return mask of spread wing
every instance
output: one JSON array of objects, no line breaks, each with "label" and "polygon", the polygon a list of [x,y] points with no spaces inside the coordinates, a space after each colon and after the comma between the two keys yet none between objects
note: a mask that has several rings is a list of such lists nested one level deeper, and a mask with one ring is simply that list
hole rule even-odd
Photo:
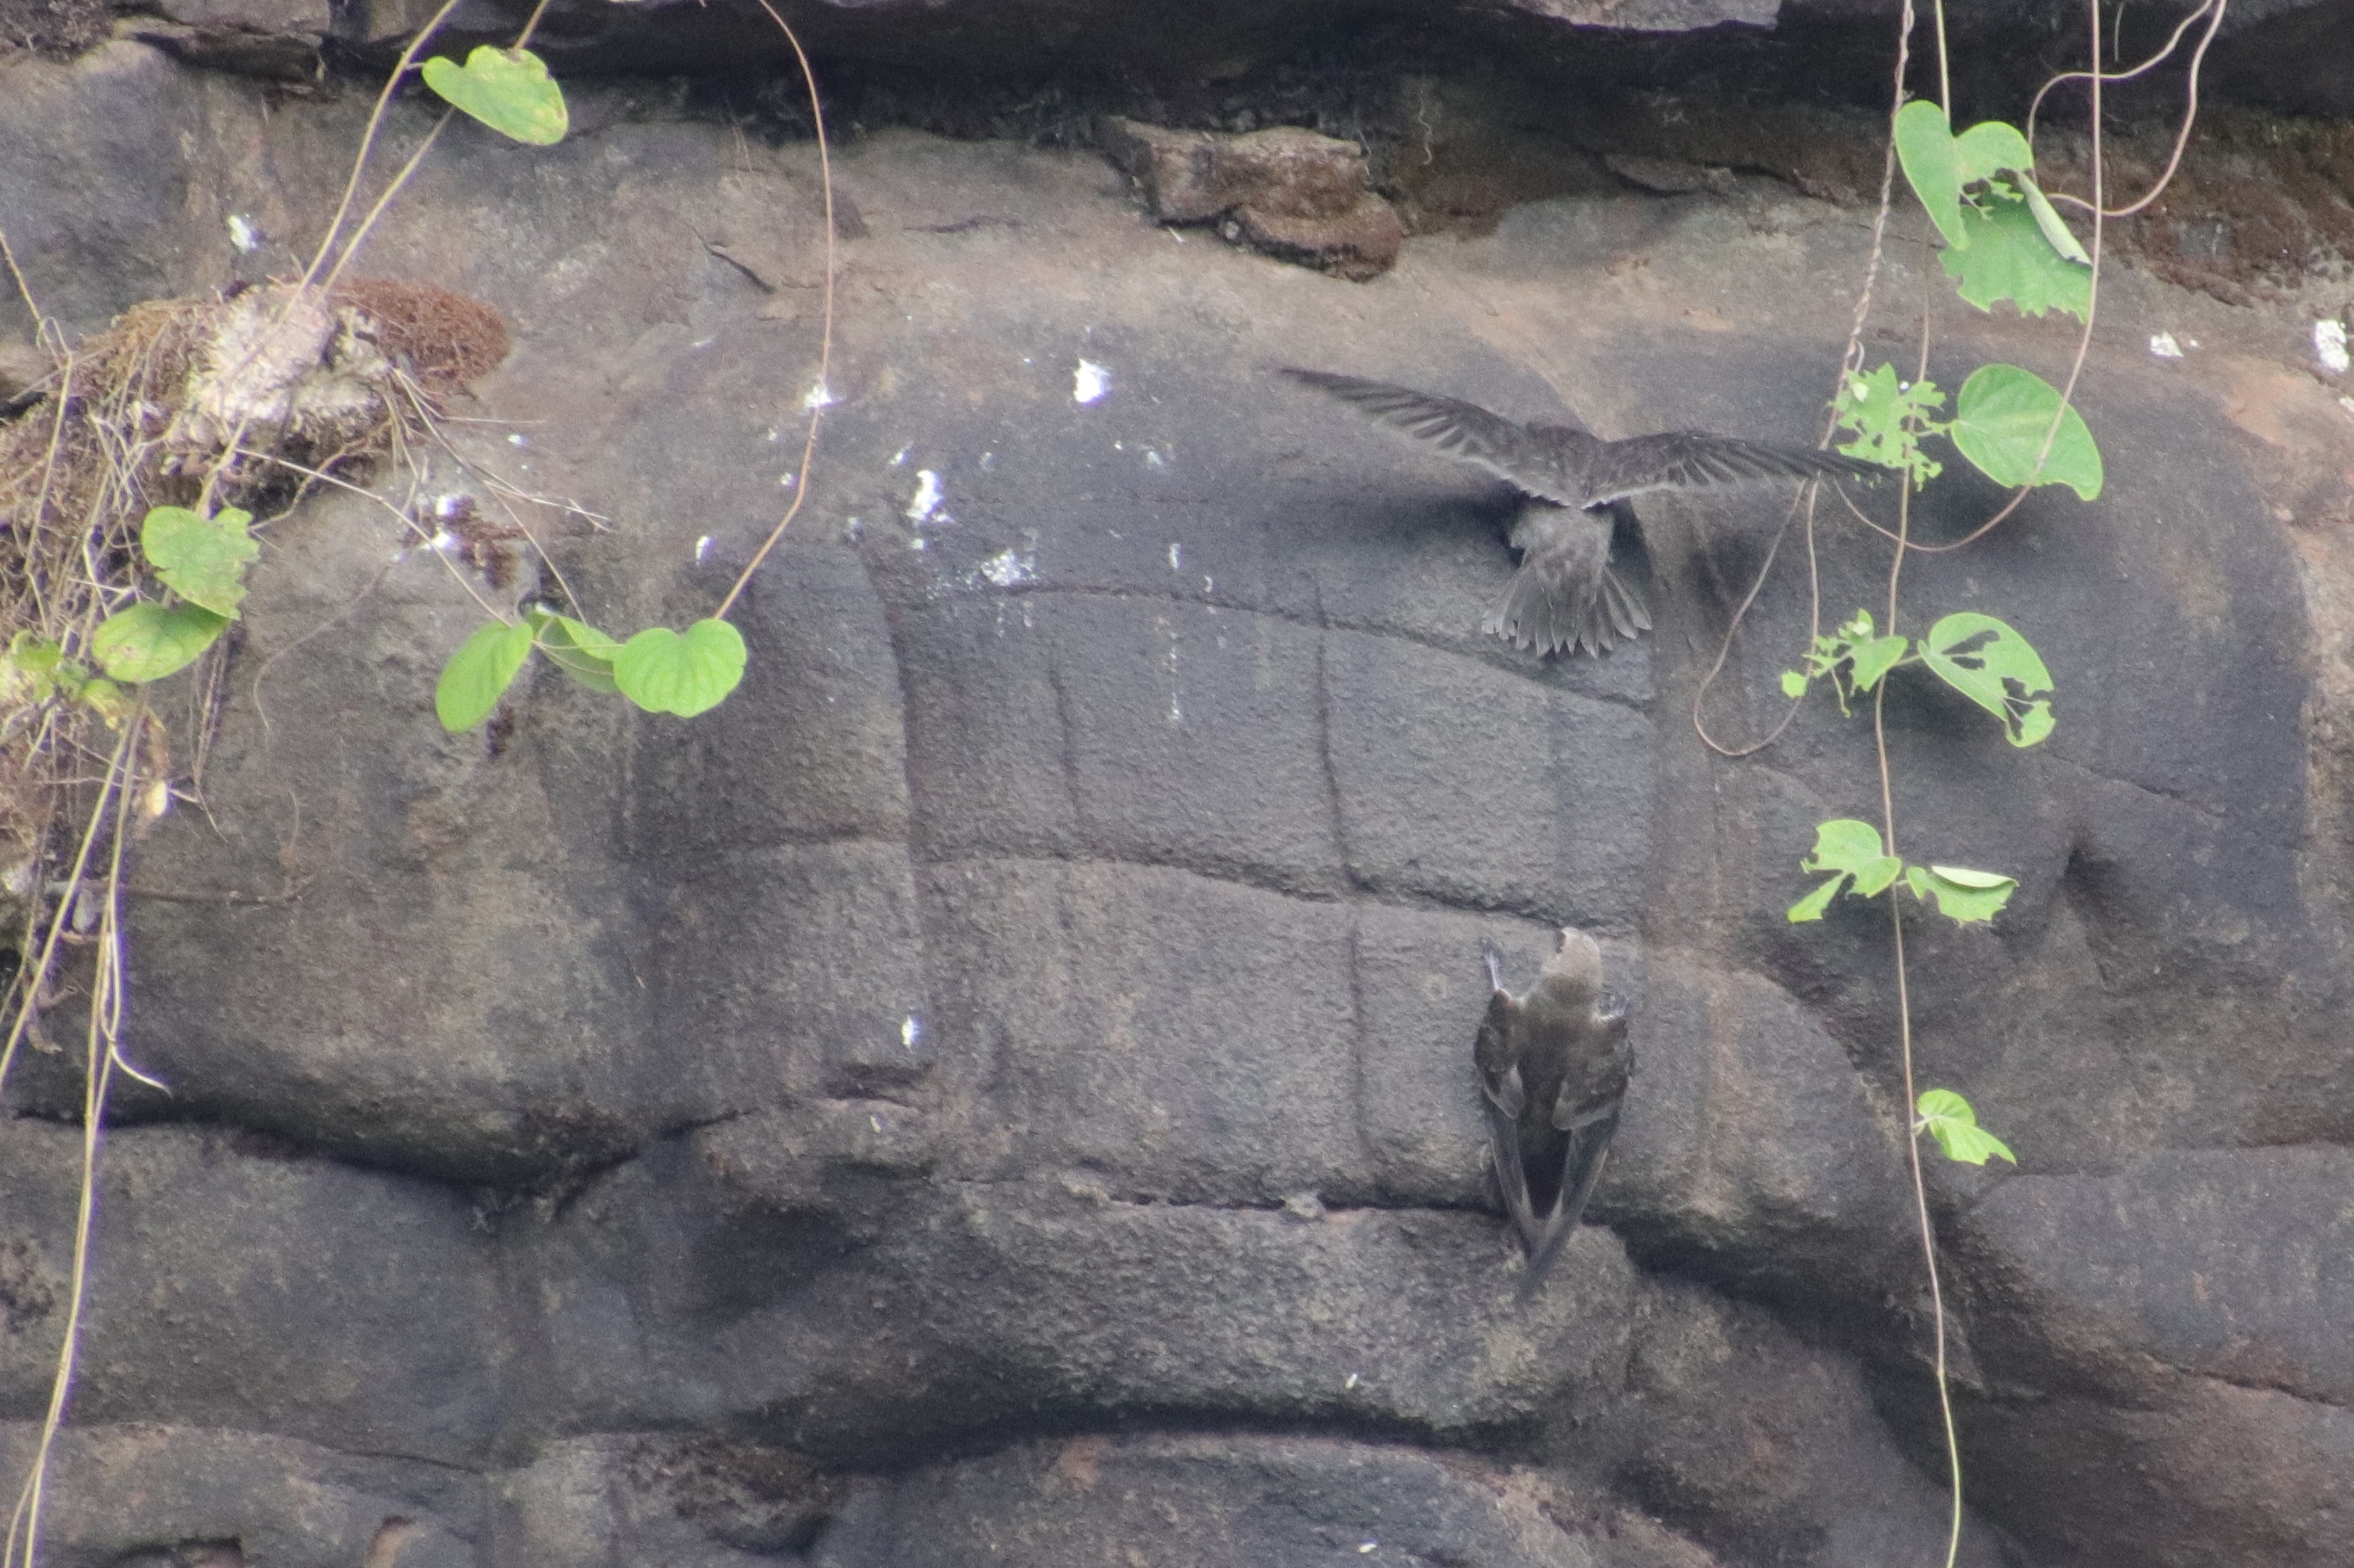
[{"label": "spread wing", "polygon": [[1482,468],[1532,493],[1564,505],[1585,505],[1585,498],[1567,493],[1560,477],[1539,462],[1535,440],[1524,427],[1476,405],[1382,382],[1330,373],[1288,368],[1282,374],[1347,402],[1383,423]]},{"label": "spread wing", "polygon": [[1602,443],[1587,469],[1585,494],[1576,503],[1589,507],[1649,491],[1837,477],[1870,482],[1890,471],[1882,467],[1836,452],[1781,447],[1691,430],[1638,437]]}]

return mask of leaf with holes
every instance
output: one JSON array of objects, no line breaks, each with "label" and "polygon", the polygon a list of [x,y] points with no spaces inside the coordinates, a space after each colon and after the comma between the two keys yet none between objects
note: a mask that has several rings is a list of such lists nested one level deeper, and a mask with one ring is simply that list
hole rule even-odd
[{"label": "leaf with holes", "polygon": [[2049,672],[2030,641],[2000,620],[1976,612],[1959,612],[1941,618],[1919,643],[1924,662],[1946,682],[2002,721],[2011,745],[2021,747],[2035,745],[2051,735],[2055,724],[2050,700],[2041,694],[2054,690]]},{"label": "leaf with holes", "polygon": [[163,678],[190,664],[216,641],[228,623],[227,618],[193,603],[168,607],[141,602],[108,618],[91,636],[90,652],[107,673],[121,681],[143,683]]},{"label": "leaf with holes", "polygon": [[1908,472],[1917,491],[1942,471],[1942,464],[1921,450],[1921,436],[1944,431],[1944,423],[1935,418],[1946,397],[1934,382],[1902,383],[1893,366],[1885,362],[1872,372],[1846,376],[1834,408],[1838,424],[1856,438],[1837,449],[1843,453]]},{"label": "leaf with holes", "polygon": [[1850,818],[1820,822],[1813,855],[1801,863],[1804,872],[1835,874],[1790,908],[1787,917],[1792,924],[1819,919],[1832,898],[1847,885],[1859,895],[1874,896],[1891,885],[1903,868],[1901,860],[1885,853],[1880,833],[1871,824]]},{"label": "leaf with holes", "polygon": [[227,507],[209,520],[187,507],[155,506],[147,513],[142,525],[141,550],[166,585],[186,600],[228,619],[236,619],[245,592],[244,573],[259,554],[259,545],[249,536],[249,513]]},{"label": "leaf with holes", "polygon": [[694,623],[683,633],[664,628],[642,630],[623,644],[613,661],[614,676],[621,694],[648,711],[692,717],[720,703],[741,681],[748,655],[741,634],[726,620],[707,619]]},{"label": "leaf with holes", "polygon": [[1963,207],[1960,222],[1971,243],[1940,252],[1940,263],[1964,300],[1984,312],[2007,299],[2024,314],[2039,316],[2055,308],[2084,321],[2091,312],[2093,274],[2088,257],[2079,261],[2056,247],[2034,203],[2042,199],[2039,192],[2028,199],[2005,182],[1999,182],[1979,202]]},{"label": "leaf with holes", "polygon": [[1923,1092],[1915,1104],[1918,1116],[1914,1131],[1929,1133],[1947,1159],[1983,1166],[1990,1157],[1999,1157],[2016,1165],[2016,1156],[2003,1141],[1978,1125],[1974,1109],[1963,1097],[1950,1090],[1932,1089]]},{"label": "leaf with holes", "polygon": [[514,140],[544,146],[562,141],[568,128],[568,113],[560,88],[551,79],[545,62],[530,51],[483,45],[473,48],[463,66],[440,56],[427,61],[421,70],[427,86],[459,110]]},{"label": "leaf with holes", "polygon": [[454,734],[473,728],[486,720],[518,674],[533,646],[532,628],[526,623],[513,624],[493,620],[478,629],[449,661],[437,682],[435,703],[437,714],[445,729]]},{"label": "leaf with holes", "polygon": [[2065,483],[2088,503],[2098,496],[2105,481],[2102,459],[2088,427],[2073,407],[2063,407],[2058,389],[2029,371],[2008,364],[1982,366],[1963,386],[1948,436],[1964,455],[2000,485],[2014,486]]}]

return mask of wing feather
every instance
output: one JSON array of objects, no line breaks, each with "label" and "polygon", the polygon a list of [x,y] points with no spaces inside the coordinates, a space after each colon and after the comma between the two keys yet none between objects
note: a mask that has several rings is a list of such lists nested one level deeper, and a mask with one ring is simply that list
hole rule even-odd
[{"label": "wing feather", "polygon": [[1586,493],[1577,503],[1589,507],[1649,491],[1836,477],[1869,482],[1888,472],[1883,467],[1836,452],[1784,447],[1693,431],[1679,431],[1602,443],[1586,475]]},{"label": "wing feather", "polygon": [[1471,403],[1369,379],[1288,367],[1282,374],[1347,402],[1375,419],[1451,455],[1475,464],[1532,493],[1563,505],[1584,505],[1550,465],[1537,463],[1533,440],[1523,426]]}]

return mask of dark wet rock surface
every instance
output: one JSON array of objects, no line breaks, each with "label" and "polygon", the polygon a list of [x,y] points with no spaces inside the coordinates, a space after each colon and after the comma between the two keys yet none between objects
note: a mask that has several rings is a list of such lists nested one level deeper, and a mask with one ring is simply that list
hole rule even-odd
[{"label": "dark wet rock surface", "polygon": [[[1508,490],[1390,439],[1271,374],[1290,364],[1379,377],[1623,435],[1681,426],[1809,444],[1863,265],[1879,155],[1819,103],[1709,119],[1530,113],[1527,86],[1437,73],[1381,99],[1429,141],[1370,136],[1366,178],[1403,217],[1394,266],[1354,282],[1161,224],[1100,151],[866,125],[840,146],[841,322],[815,476],[795,471],[816,361],[822,221],[812,149],[652,80],[578,81],[572,140],[526,153],[456,124],[371,247],[367,268],[491,302],[514,338],[429,485],[478,493],[483,471],[599,515],[539,514],[564,579],[609,629],[705,614],[803,482],[812,499],[738,609],[751,674],[728,704],[693,723],[630,715],[541,671],[492,742],[434,724],[433,675],[482,612],[391,513],[348,495],[317,500],[270,529],[196,809],[166,819],[139,863],[131,1051],[173,1094],[127,1093],[109,1147],[80,1381],[50,1489],[50,1562],[430,1564],[1483,1562],[1656,1567],[1935,1561],[1946,1531],[1882,915],[1787,925],[1816,821],[1872,809],[1869,726],[1819,703],[1757,758],[1712,754],[1688,715],[1782,513],[1774,494],[1649,501],[1619,555],[1660,624],[1606,660],[1538,662],[1478,630],[1510,571]],[[1972,1565],[2346,1562],[2348,1004],[2349,418],[2309,326],[2344,302],[2284,273],[2243,306],[2128,267],[2109,274],[2082,395],[2111,476],[2098,503],[2039,494],[1981,546],[1907,566],[1905,613],[1998,612],[2032,636],[2060,683],[2058,733],[2023,754],[1942,688],[1901,686],[1889,718],[1911,854],[2009,871],[2023,885],[1993,929],[1919,927],[1912,948],[1925,1078],[1962,1088],[2022,1157],[2019,1170],[1931,1171],[1955,1318]],[[135,302],[299,269],[366,111],[356,89],[289,97],[122,39],[77,58],[0,60],[0,219],[43,307],[84,332]],[[1560,922],[1592,929],[1634,1008],[1637,1078],[1587,1224],[1529,1311],[1511,1305],[1520,1264],[1484,1180],[1469,1055],[1488,936],[1526,973]],[[21,1474],[61,1329],[77,1150],[70,1058],[32,1057],[0,1134],[0,1441]],[[1809,612],[1793,540],[1701,711],[1727,741],[1764,733]],[[2064,375],[2067,334],[1953,304],[1900,217],[1884,286],[1935,304],[1941,385],[1998,356]],[[986,8],[872,6],[812,18],[856,80],[887,37],[912,60],[981,27]],[[1884,601],[1883,555],[1844,520],[1819,542],[1825,615]],[[733,34],[679,6],[610,20],[680,41],[673,69]],[[1926,495],[1914,527],[1951,537],[1990,499],[1959,483]],[[2228,41],[2252,52],[2332,7],[2250,12]],[[1563,28],[1575,7],[1523,5],[1479,26]],[[2344,193],[2288,201],[2326,241]],[[1069,48],[1101,48],[1103,15],[1076,7]],[[395,156],[430,122],[413,102],[394,115]],[[1264,22],[1207,16],[1187,49]],[[1173,133],[1264,132],[1169,112]],[[551,53],[591,32],[554,11]],[[381,6],[334,24],[397,33]]]}]

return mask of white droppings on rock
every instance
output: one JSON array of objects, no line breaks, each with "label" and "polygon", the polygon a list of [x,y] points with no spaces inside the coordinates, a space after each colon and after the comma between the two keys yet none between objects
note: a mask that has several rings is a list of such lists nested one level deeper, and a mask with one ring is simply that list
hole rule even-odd
[{"label": "white droppings on rock", "polygon": [[510,445],[520,448],[528,445],[525,436],[519,432],[509,434],[507,439]]},{"label": "white droppings on rock", "polygon": [[262,232],[246,214],[230,214],[225,221],[233,245],[240,253],[249,254],[262,244],[264,237]]},{"label": "white droppings on rock", "polygon": [[922,1035],[922,1026],[919,1018],[911,1014],[904,1020],[900,1029],[900,1035],[904,1046],[912,1049],[920,1042]]},{"label": "white droppings on rock", "polygon": [[917,523],[935,520],[945,523],[952,520],[941,510],[946,498],[936,471],[925,469],[917,471],[918,487],[904,514]]},{"label": "white droppings on rock", "polygon": [[2184,350],[2171,333],[2160,331],[2150,335],[2148,342],[2149,351],[2154,356],[2166,359],[2179,359],[2184,357]]},{"label": "white droppings on rock", "polygon": [[1182,543],[1172,542],[1168,547],[1168,558],[1171,570],[1175,571],[1182,569]]},{"label": "white droppings on rock", "polygon": [[703,563],[706,557],[713,540],[711,535],[706,535],[699,537],[695,547],[695,558],[697,564]]},{"label": "white droppings on rock", "polygon": [[1074,375],[1074,400],[1083,405],[1094,404],[1104,398],[1111,389],[1111,376],[1108,368],[1082,357],[1077,363]]},{"label": "white droppings on rock", "polygon": [[1145,463],[1148,468],[1161,469],[1168,467],[1166,459],[1158,450],[1148,448],[1145,452]]},{"label": "white droppings on rock", "polygon": [[811,389],[802,401],[802,407],[805,411],[814,412],[838,404],[840,399],[833,395],[826,385],[821,381]]},{"label": "white droppings on rock", "polygon": [[903,445],[889,461],[889,467],[897,468],[904,466],[911,452],[913,447]]},{"label": "white droppings on rock", "polygon": [[1034,581],[1035,562],[1034,556],[1009,548],[983,562],[978,569],[979,575],[999,588],[1010,588]]},{"label": "white droppings on rock", "polygon": [[2343,321],[2336,318],[2325,318],[2315,323],[2312,335],[2317,355],[2323,367],[2332,374],[2342,375],[2354,367],[2354,356],[2349,356],[2348,327]]}]

